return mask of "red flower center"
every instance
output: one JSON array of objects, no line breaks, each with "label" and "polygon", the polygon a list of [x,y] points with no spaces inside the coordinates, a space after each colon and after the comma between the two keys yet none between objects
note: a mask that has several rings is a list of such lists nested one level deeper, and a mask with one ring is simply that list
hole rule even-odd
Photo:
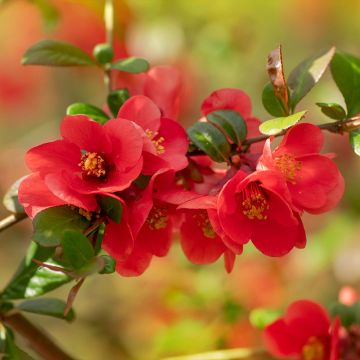
[{"label": "red flower center", "polygon": [[324,344],[316,337],[311,337],[304,346],[302,350],[302,360],[324,360],[325,358],[325,351]]},{"label": "red flower center", "polygon": [[79,164],[84,174],[87,176],[98,178],[104,178],[107,174],[108,167],[106,162],[104,158],[95,152],[85,152],[81,157],[81,161]]},{"label": "red flower center", "polygon": [[168,211],[166,207],[164,207],[154,206],[150,212],[150,213],[146,221],[146,222],[150,228],[150,229],[155,230],[163,229],[167,227],[168,217]]},{"label": "red flower center", "polygon": [[201,229],[203,233],[204,236],[208,238],[215,238],[216,234],[211,224],[206,210],[201,210],[193,215],[194,218],[197,224]]},{"label": "red flower center", "polygon": [[151,130],[147,129],[145,132],[148,138],[151,140],[155,147],[156,151],[158,155],[162,154],[165,152],[165,148],[163,144],[163,143],[165,140],[165,138],[161,136],[158,136],[158,132],[154,132]]},{"label": "red flower center", "polygon": [[243,214],[247,216],[251,220],[255,219],[262,220],[266,220],[267,218],[266,212],[269,210],[269,205],[267,201],[263,191],[257,182],[251,182],[240,194],[242,210]]},{"label": "red flower center", "polygon": [[279,156],[274,159],[275,165],[283,174],[289,182],[295,183],[295,179],[297,175],[297,174],[301,169],[302,165],[300,161],[295,160],[295,157],[291,154],[286,153],[284,154]]}]

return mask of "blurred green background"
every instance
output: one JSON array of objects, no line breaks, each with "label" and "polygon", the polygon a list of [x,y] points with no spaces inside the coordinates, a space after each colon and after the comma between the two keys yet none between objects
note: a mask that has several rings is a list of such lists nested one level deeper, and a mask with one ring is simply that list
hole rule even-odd
[{"label": "blurred green background", "polygon": [[[77,320],[71,324],[38,316],[31,317],[52,334],[55,339],[78,359],[157,359],[165,356],[199,352],[222,348],[257,346],[262,342],[259,332],[251,328],[248,318],[250,309],[257,307],[283,308],[293,299],[308,298],[329,304],[337,298],[338,290],[345,284],[359,289],[360,271],[360,226],[359,222],[360,202],[360,161],[352,153],[346,136],[327,136],[326,151],[337,153],[337,161],[346,179],[346,194],[338,209],[326,215],[304,217],[309,246],[281,259],[266,258],[248,246],[238,260],[233,273],[227,276],[221,262],[210,266],[193,266],[184,258],[177,243],[165,259],[155,259],[147,272],[139,278],[122,278],[117,275],[89,277],[76,299]],[[186,90],[179,120],[187,126],[199,118],[201,101],[213,90],[223,87],[239,87],[252,97],[254,115],[264,120],[270,118],[261,106],[261,91],[268,78],[265,69],[267,54],[282,43],[286,75],[301,61],[319,50],[333,46],[360,56],[360,2],[356,0],[137,0],[116,1],[117,38],[121,48],[129,54],[147,57],[152,65],[173,64],[182,70]],[[104,41],[101,0],[2,0],[0,7],[0,192],[4,193],[15,180],[27,173],[23,158],[28,147],[58,138],[58,126],[69,103],[82,101],[104,106],[106,92],[101,73],[93,70],[32,68],[20,66],[21,56],[30,45],[43,38],[55,38],[70,41],[90,52],[95,44]],[[22,257],[31,237],[31,224],[28,220],[0,234],[0,288],[6,284]],[[327,121],[314,102],[343,102],[328,72],[298,109],[309,109],[308,120],[319,123]],[[66,298],[69,288],[65,287],[50,295]],[[8,212],[1,206],[0,215],[4,218]]]}]

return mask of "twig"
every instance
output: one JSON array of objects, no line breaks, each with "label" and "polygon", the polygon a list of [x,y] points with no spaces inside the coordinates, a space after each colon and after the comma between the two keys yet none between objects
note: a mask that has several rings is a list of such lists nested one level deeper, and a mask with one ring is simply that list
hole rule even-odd
[{"label": "twig", "polygon": [[7,325],[29,342],[29,346],[38,354],[45,360],[75,360],[71,356],[67,354],[60,348],[41,330],[33,324],[26,318],[22,314],[18,313],[3,314],[1,321]]},{"label": "twig", "polygon": [[12,214],[1,220],[0,221],[0,232],[1,232],[10,227],[16,224],[27,217],[27,215],[25,214]]}]

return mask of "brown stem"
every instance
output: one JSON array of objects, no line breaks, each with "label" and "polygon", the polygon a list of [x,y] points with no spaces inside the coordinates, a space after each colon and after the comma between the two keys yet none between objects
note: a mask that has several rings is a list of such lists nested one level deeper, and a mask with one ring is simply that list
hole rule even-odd
[{"label": "brown stem", "polygon": [[14,225],[24,219],[28,217],[27,216],[26,214],[12,214],[1,220],[0,221],[0,232],[1,232],[10,227]]},{"label": "brown stem", "polygon": [[52,341],[46,334],[33,324],[26,318],[22,314],[13,312],[8,314],[9,315],[4,314],[1,321],[7,325],[29,342],[29,346],[38,354],[45,360],[74,360],[74,358],[67,354]]}]

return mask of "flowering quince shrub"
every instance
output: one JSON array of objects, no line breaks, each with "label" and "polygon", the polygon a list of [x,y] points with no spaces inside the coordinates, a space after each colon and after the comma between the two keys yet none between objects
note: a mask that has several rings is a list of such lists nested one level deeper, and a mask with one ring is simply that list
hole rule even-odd
[{"label": "flowering quince shrub", "polygon": [[[250,98],[242,90],[226,88],[213,91],[201,104],[198,120],[186,131],[178,121],[182,78],[175,69],[167,66],[150,67],[145,59],[133,57],[113,61],[112,44],[98,44],[92,56],[71,44],[45,39],[30,48],[23,57],[24,65],[65,66],[97,66],[104,71],[108,92],[103,108],[84,103],[70,104],[61,123],[59,139],[30,148],[25,157],[30,173],[16,184],[5,197],[5,206],[15,214],[10,216],[9,223],[28,217],[32,220],[34,228],[31,245],[23,263],[0,295],[0,310],[4,325],[0,330],[0,350],[8,354],[21,352],[13,343],[12,329],[22,331],[13,320],[13,310],[40,313],[70,320],[73,316],[72,304],[78,291],[87,277],[95,273],[106,274],[116,272],[122,276],[139,276],[149,267],[153,258],[167,256],[178,231],[182,250],[191,263],[208,264],[223,258],[226,272],[233,271],[235,261],[250,241],[264,256],[283,257],[295,248],[305,249],[307,241],[302,219],[304,213],[318,215],[329,211],[338,205],[344,191],[344,180],[331,154],[322,153],[325,131],[341,134],[347,133],[355,152],[360,155],[360,99],[356,97],[360,80],[360,60],[332,48],[301,63],[285,80],[280,46],[269,54],[267,69],[270,81],[265,87],[262,95],[264,106],[274,118],[262,122],[253,115]],[[264,342],[270,354],[280,357],[309,360],[359,359],[359,320],[354,315],[351,323],[342,320],[341,307],[333,321],[322,306],[309,301],[298,301],[291,305],[284,316],[267,325],[264,331]],[[318,103],[324,114],[331,118],[331,122],[315,125],[306,115],[306,111],[295,112],[299,102],[319,80],[328,66],[347,106],[346,110],[334,103]],[[55,299],[34,299],[70,281],[75,281],[66,302]],[[26,332],[37,352],[45,358],[55,359],[60,350],[53,345],[38,343]],[[272,144],[277,137],[283,137],[276,147]],[[26,300],[18,306],[12,302],[19,299]]]}]

